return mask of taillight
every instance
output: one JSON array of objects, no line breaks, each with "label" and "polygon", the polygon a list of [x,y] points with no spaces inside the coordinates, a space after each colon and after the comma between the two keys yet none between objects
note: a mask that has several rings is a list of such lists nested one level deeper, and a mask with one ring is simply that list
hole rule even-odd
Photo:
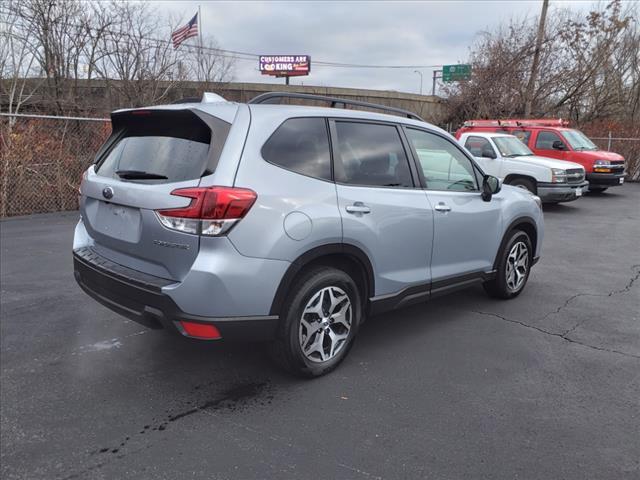
[{"label": "taillight", "polygon": [[172,195],[192,198],[191,203],[185,207],[157,210],[156,214],[163,225],[168,228],[186,233],[213,236],[218,236],[227,233],[240,219],[244,217],[256,201],[257,194],[251,190],[247,189],[230,187],[196,187],[178,189],[171,192]]}]

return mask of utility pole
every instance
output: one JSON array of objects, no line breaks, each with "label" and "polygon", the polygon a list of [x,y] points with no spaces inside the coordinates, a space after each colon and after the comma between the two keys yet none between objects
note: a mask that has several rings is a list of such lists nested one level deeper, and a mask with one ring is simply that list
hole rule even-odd
[{"label": "utility pole", "polygon": [[419,91],[421,96],[423,92],[423,75],[421,71],[415,70],[414,69],[414,73],[416,73],[420,75],[420,89]]},{"label": "utility pole", "polygon": [[526,89],[525,98],[525,104],[524,115],[527,119],[531,114],[535,84],[537,77],[540,57],[540,53],[544,36],[546,18],[549,2],[549,0],[543,0],[542,9],[539,21],[535,47],[531,70],[531,72]]}]

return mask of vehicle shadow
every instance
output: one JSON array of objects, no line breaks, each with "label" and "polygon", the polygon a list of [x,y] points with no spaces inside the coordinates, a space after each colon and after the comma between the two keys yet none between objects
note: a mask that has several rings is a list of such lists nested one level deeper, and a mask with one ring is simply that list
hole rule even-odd
[{"label": "vehicle shadow", "polygon": [[619,188],[610,188],[603,192],[591,192],[589,191],[585,193],[585,197],[587,198],[600,200],[601,199],[605,201],[620,198]]},{"label": "vehicle shadow", "polygon": [[581,200],[577,200],[572,202],[556,203],[547,203],[543,204],[543,213],[564,213],[578,210],[580,206],[575,204]]}]

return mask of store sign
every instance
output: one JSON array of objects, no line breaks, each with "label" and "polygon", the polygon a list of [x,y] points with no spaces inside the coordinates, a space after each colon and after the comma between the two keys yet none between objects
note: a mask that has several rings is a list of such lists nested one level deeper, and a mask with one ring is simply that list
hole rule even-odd
[{"label": "store sign", "polygon": [[290,76],[302,76],[309,75],[311,66],[310,56],[306,55],[283,55],[271,56],[265,55],[259,57],[259,69],[261,74],[281,77]]}]

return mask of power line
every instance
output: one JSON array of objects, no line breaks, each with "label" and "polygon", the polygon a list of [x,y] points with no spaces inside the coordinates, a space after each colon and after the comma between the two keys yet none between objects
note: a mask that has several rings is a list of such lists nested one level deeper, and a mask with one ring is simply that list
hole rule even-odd
[{"label": "power line", "polygon": [[[337,62],[317,60],[313,60],[314,67],[343,68],[370,69],[408,69],[437,68],[442,66],[441,64],[431,65],[398,65],[364,64]],[[256,53],[201,46],[195,45],[183,44],[186,48],[214,53],[223,58],[228,58],[243,61],[250,61],[257,62],[261,55]],[[117,31],[82,25],[56,20],[50,22],[63,26],[95,31],[132,38],[134,36],[124,31]],[[166,45],[172,45],[172,41],[152,37],[140,36],[140,39],[154,42]],[[0,20],[0,23],[7,25],[14,25],[4,20]],[[0,8],[0,13],[15,13],[13,12],[3,11]]]}]

